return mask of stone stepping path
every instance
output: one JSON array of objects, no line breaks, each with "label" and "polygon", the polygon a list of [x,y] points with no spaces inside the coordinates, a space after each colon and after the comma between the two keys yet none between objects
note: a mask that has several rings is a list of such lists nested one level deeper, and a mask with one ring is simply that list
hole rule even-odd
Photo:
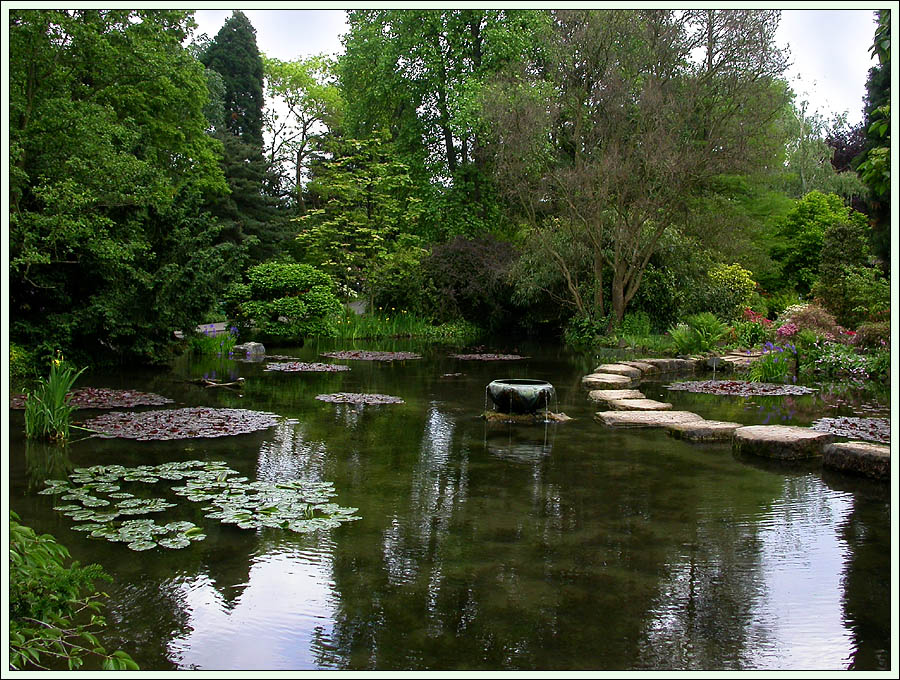
[{"label": "stone stepping path", "polygon": [[666,427],[672,424],[704,420],[702,417],[692,412],[684,411],[606,411],[596,413],[594,418],[608,427]]},{"label": "stone stepping path", "polygon": [[[693,372],[707,360],[679,359],[644,359],[601,365],[582,379],[583,386],[589,389],[588,397],[591,401],[604,403],[610,410],[597,412],[593,418],[609,428],[664,427],[672,437],[699,442],[730,441],[735,454],[748,454],[785,461],[821,458],[826,467],[886,480],[890,478],[890,446],[864,442],[834,443],[835,435],[805,427],[777,425],[744,426],[739,423],[707,420],[690,411],[672,411],[672,404],[646,398],[640,390],[634,389],[643,376],[679,372]],[[729,364],[749,364],[755,357],[750,354],[724,357]]]},{"label": "stone stepping path", "polygon": [[618,411],[663,411],[672,409],[672,404],[644,398],[630,398],[628,399],[614,399],[607,402],[612,409]]},{"label": "stone stepping path", "polygon": [[890,457],[891,453],[890,446],[859,441],[852,441],[844,443],[832,443],[825,446],[823,450],[823,466],[839,470],[851,472],[879,479],[890,479]]},{"label": "stone stepping path", "polygon": [[615,389],[599,389],[588,392],[588,398],[592,401],[601,401],[624,400],[635,399],[644,399],[645,395],[641,391],[634,389],[617,390]]}]

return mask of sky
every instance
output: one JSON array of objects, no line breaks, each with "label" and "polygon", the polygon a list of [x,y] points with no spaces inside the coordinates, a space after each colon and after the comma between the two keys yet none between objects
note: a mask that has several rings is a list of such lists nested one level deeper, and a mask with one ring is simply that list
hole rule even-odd
[{"label": "sky", "polygon": [[[869,53],[875,28],[874,9],[799,9],[783,10],[778,33],[778,44],[790,46],[792,66],[787,75],[799,101],[809,100],[808,111],[821,113],[828,120],[833,114],[846,112],[851,125],[861,122],[866,79],[869,68],[875,64]],[[331,55],[344,51],[339,38],[347,28],[344,11],[336,9],[244,9],[256,31],[258,48],[268,56],[287,61],[323,53]],[[205,33],[212,39],[231,13],[231,9],[203,9],[196,12],[197,34]],[[806,3],[793,3],[802,7]]]}]

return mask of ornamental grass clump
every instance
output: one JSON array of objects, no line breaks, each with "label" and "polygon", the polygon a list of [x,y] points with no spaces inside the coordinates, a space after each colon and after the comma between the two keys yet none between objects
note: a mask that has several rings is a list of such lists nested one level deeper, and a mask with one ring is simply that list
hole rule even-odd
[{"label": "ornamental grass clump", "polygon": [[768,342],[764,345],[762,356],[750,365],[749,376],[750,382],[784,383],[790,375],[796,381],[796,361],[797,353],[796,348],[792,343],[781,346]]},{"label": "ornamental grass clump", "polygon": [[39,379],[35,389],[27,393],[24,412],[26,437],[30,439],[43,439],[58,443],[64,443],[69,438],[70,417],[74,407],[70,402],[70,391],[75,381],[85,369],[77,370],[66,361],[58,350],[56,356],[51,361],[49,377]]},{"label": "ornamental grass clump", "polygon": [[720,340],[729,332],[730,328],[710,312],[704,312],[686,317],[686,322],[670,328],[669,335],[678,353],[684,355],[711,351]]},{"label": "ornamental grass clump", "polygon": [[228,356],[232,351],[237,342],[239,332],[236,326],[230,326],[225,333],[216,334],[214,326],[211,324],[203,329],[203,335],[195,336],[191,338],[190,345],[192,350],[200,354],[223,356]]}]

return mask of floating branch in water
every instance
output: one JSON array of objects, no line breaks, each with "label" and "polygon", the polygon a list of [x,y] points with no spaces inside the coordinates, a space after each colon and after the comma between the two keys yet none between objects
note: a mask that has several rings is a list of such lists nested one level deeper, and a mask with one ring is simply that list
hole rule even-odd
[{"label": "floating branch in water", "polygon": [[293,362],[272,363],[268,363],[264,370],[269,371],[294,372],[334,372],[349,371],[350,367],[345,365],[337,364],[315,363],[307,363],[292,361]]},{"label": "floating branch in water", "polygon": [[331,394],[323,394],[315,396],[317,400],[333,403],[344,403],[373,405],[386,404],[400,404],[405,403],[403,399],[389,395],[379,394],[345,393],[335,393]]},{"label": "floating branch in water", "polygon": [[279,422],[279,417],[272,413],[239,409],[194,407],[178,409],[147,411],[139,413],[112,412],[87,421],[83,426],[103,436],[141,440],[165,440],[195,438],[213,438],[248,433],[272,427]]}]

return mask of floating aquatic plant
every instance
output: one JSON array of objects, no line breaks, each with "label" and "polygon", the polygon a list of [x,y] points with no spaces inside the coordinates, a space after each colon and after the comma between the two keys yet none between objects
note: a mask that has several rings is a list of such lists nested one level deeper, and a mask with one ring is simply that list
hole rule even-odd
[{"label": "floating aquatic plant", "polygon": [[189,408],[149,411],[135,413],[113,412],[99,416],[84,423],[84,427],[99,433],[103,436],[145,440],[166,440],[192,438],[211,438],[248,433],[271,427],[278,423],[278,416],[272,413],[239,409],[194,407]]},{"label": "floating aquatic plant", "polygon": [[449,356],[456,359],[463,360],[490,361],[506,361],[526,359],[528,357],[512,354],[498,354],[482,353],[480,354],[450,354]]},{"label": "floating aquatic plant", "polygon": [[301,372],[332,372],[349,371],[350,367],[345,365],[337,364],[313,363],[295,362],[268,363],[265,368],[264,371]]},{"label": "floating aquatic plant", "polygon": [[165,463],[155,466],[145,465],[129,468],[119,465],[78,468],[66,479],[48,479],[40,495],[61,495],[60,501],[69,501],[53,507],[78,523],[73,529],[87,533],[93,538],[126,543],[130,549],[140,551],[154,548],[179,549],[205,538],[204,530],[189,521],[175,521],[162,524],[150,519],[123,519],[129,516],[163,512],[178,505],[161,498],[146,498],[115,490],[120,486],[111,482],[156,484],[161,480],[180,480],[184,482],[170,490],[192,502],[202,503],[205,517],[244,529],[279,528],[301,533],[333,528],[344,522],[359,519],[354,508],[342,507],[330,501],[336,492],[330,482],[295,480],[273,483],[262,481],[251,482],[221,461],[195,461]]},{"label": "floating aquatic plant", "polygon": [[373,405],[386,404],[400,404],[405,403],[402,398],[381,394],[347,393],[334,393],[332,394],[321,394],[316,396],[317,400],[333,403],[344,403]]},{"label": "floating aquatic plant", "polygon": [[[174,403],[172,399],[153,393],[146,393],[133,390],[119,390],[104,388],[82,387],[69,392],[68,404],[77,409],[104,409],[162,405]],[[13,394],[10,399],[10,407],[14,409],[24,409],[26,400],[26,394]]]},{"label": "floating aquatic plant", "polygon": [[862,439],[884,443],[890,443],[890,420],[878,418],[843,417],[825,417],[813,422],[812,429],[854,439]]},{"label": "floating aquatic plant", "polygon": [[421,355],[413,353],[405,352],[370,351],[360,350],[349,350],[324,353],[320,356],[339,359],[349,359],[379,361],[388,361],[414,359],[422,359]]},{"label": "floating aquatic plant", "polygon": [[745,397],[750,396],[776,396],[809,394],[815,392],[815,389],[796,385],[726,380],[707,380],[705,381],[687,381],[675,383],[666,386],[669,390]]}]

